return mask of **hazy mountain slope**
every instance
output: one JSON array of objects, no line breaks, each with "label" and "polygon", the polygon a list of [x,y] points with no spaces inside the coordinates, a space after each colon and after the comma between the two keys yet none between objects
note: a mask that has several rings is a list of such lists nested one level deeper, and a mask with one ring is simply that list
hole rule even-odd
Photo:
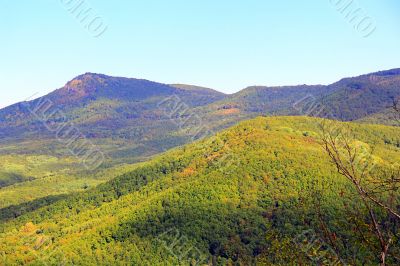
[{"label": "hazy mountain slope", "polygon": [[[368,116],[385,111],[388,107],[392,106],[394,99],[400,97],[400,69],[392,69],[394,70],[383,71],[352,78],[347,78],[340,81],[329,86],[334,92],[322,98],[327,110],[329,110],[331,118],[339,119],[347,121],[361,119]],[[380,123],[379,119],[374,121]]]},{"label": "hazy mountain slope", "polygon": [[[2,139],[15,139],[53,137],[36,118],[28,110],[34,110],[45,98],[53,103],[53,108],[61,110],[66,117],[55,116],[49,119],[54,123],[61,123],[69,120],[78,126],[87,137],[118,137],[143,142],[145,137],[137,135],[148,135],[147,139],[161,138],[169,133],[181,139],[181,143],[185,142],[185,134],[180,135],[179,130],[187,129],[185,125],[177,126],[170,123],[173,116],[189,117],[193,114],[201,116],[205,119],[204,123],[212,127],[214,122],[218,123],[230,117],[237,122],[245,118],[252,117],[262,114],[275,115],[294,114],[305,115],[294,108],[294,105],[304,98],[313,99],[317,104],[324,105],[325,111],[322,115],[347,121],[359,119],[381,112],[389,106],[393,99],[400,96],[400,69],[394,69],[351,78],[347,78],[328,86],[309,86],[305,85],[280,87],[250,87],[231,95],[225,95],[210,89],[188,85],[168,85],[142,80],[123,78],[87,73],[76,78],[69,82],[62,88],[42,98],[26,103],[20,103],[0,110],[0,135]],[[180,107],[180,113],[168,114],[159,105],[169,100]]]},{"label": "hazy mountain slope", "polygon": [[358,122],[372,124],[381,124],[393,126],[400,126],[400,117],[398,113],[393,110],[393,108],[387,108],[382,111],[362,118],[356,121]]},{"label": "hazy mountain slope", "polygon": [[222,93],[212,89],[199,86],[184,84],[170,84],[170,86],[180,89],[188,91],[192,93],[196,93],[204,95],[208,95],[207,96],[212,98],[215,97],[221,99],[225,94]]},{"label": "hazy mountain slope", "polygon": [[[29,102],[17,104],[0,110],[0,122],[2,137],[16,137],[26,135],[21,126],[28,127],[31,131],[39,130],[41,136],[47,132],[32,114],[32,112],[50,101],[53,109],[61,110],[67,121],[73,121],[85,130],[87,125],[91,128],[91,132],[96,133],[96,129],[101,129],[102,124],[109,126],[114,125],[106,136],[111,135],[113,129],[124,127],[126,123],[138,125],[142,122],[165,119],[159,109],[158,104],[172,96],[177,96],[189,107],[201,106],[223,98],[223,94],[207,89],[188,90],[145,80],[141,80],[106,76],[106,75],[87,73],[73,79],[63,87],[43,97]],[[50,117],[55,123],[64,121],[57,121],[62,115]],[[14,126],[22,131],[12,130]],[[20,134],[15,135],[15,131]]]},{"label": "hazy mountain slope", "polygon": [[[249,264],[256,262],[279,265],[290,263],[309,264],[309,260],[295,241],[298,234],[311,229],[322,235],[316,217],[313,193],[323,191],[320,203],[328,225],[333,229],[337,238],[345,237],[348,245],[341,254],[342,259],[354,260],[358,263],[373,264],[374,256],[352,232],[355,225],[346,220],[344,205],[357,206],[357,210],[364,212],[355,198],[342,197],[351,191],[346,182],[329,162],[318,141],[318,119],[303,117],[282,117],[278,118],[259,118],[244,122],[211,138],[170,151],[144,164],[135,170],[87,192],[76,194],[31,213],[27,213],[15,220],[1,224],[0,246],[5,264],[24,263],[28,262],[53,264],[57,262],[106,265],[112,263],[186,265],[191,261],[214,262],[217,266],[235,262]],[[375,155],[380,163],[400,161],[400,150],[396,145],[388,143],[385,138],[399,139],[398,128],[355,124],[341,124],[354,130],[359,141],[366,144],[376,143]],[[185,253],[190,247],[192,252]]]},{"label": "hazy mountain slope", "polygon": [[299,86],[268,87],[257,86],[249,87],[239,92],[229,96],[230,97],[223,101],[227,105],[222,105],[218,102],[210,105],[217,108],[217,110],[233,108],[239,108],[244,112],[257,112],[255,113],[273,114],[287,109],[295,102],[308,95],[313,95],[317,96],[329,93],[328,89],[323,86],[312,86],[303,85]]},{"label": "hazy mountain slope", "polygon": [[311,86],[304,85],[300,86],[272,87],[260,87],[262,86],[249,87],[237,93],[228,96],[224,99],[220,101],[212,103],[206,106],[195,108],[195,112],[203,114],[203,120],[213,125],[214,130],[217,131],[224,128],[229,125],[233,125],[239,121],[255,117],[261,115],[282,115],[293,114],[296,110],[292,107],[296,102],[311,95],[315,95],[315,98],[329,93],[329,88],[322,86]]},{"label": "hazy mountain slope", "polygon": [[[28,154],[44,154],[66,156],[70,155],[64,144],[57,140],[58,132],[49,128],[55,129],[71,127],[81,135],[95,144],[105,153],[108,159],[130,158],[129,161],[137,161],[165,150],[191,141],[192,136],[182,131],[182,126],[171,118],[181,116],[183,110],[208,104],[214,101],[224,98],[224,94],[212,90],[198,87],[190,90],[144,80],[113,77],[98,74],[86,73],[68,82],[64,87],[38,99],[14,105],[0,110],[0,144],[3,148],[0,153],[21,152]],[[25,142],[24,149],[17,151],[13,149],[13,143]],[[39,147],[35,144],[39,141],[43,144]]]},{"label": "hazy mountain slope", "polygon": [[[224,118],[228,119],[239,116],[248,117],[253,117],[259,115],[308,115],[325,117],[345,121],[350,121],[360,119],[382,112],[392,105],[394,99],[400,97],[400,69],[392,69],[394,70],[383,71],[351,78],[346,78],[333,84],[326,86],[309,86],[305,85],[297,86],[271,87],[263,87],[259,86],[247,88],[237,93],[230,95],[221,101],[212,103],[204,107],[197,108],[203,112],[207,112],[207,119],[212,119],[219,120]],[[379,116],[372,122],[377,123],[386,123],[384,118],[381,122]]]}]

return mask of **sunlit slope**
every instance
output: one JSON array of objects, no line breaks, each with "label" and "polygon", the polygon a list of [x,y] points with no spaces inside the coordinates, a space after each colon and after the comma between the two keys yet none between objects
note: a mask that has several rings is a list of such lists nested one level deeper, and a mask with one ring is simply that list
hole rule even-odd
[{"label": "sunlit slope", "polygon": [[[152,265],[187,265],[187,260],[195,258],[175,255],[181,250],[178,245],[172,253],[167,244],[175,239],[167,232],[176,231],[185,238],[184,245],[194,247],[201,255],[219,264],[237,261],[247,265],[252,262],[279,261],[283,263],[295,255],[299,262],[307,263],[306,256],[294,247],[278,251],[278,243],[289,242],[304,230],[311,228],[319,229],[314,223],[315,207],[312,199],[314,191],[324,190],[322,208],[336,229],[336,235],[346,235],[349,228],[340,227],[343,204],[340,194],[350,191],[347,183],[330,163],[319,142],[318,137],[320,120],[303,117],[282,117],[270,118],[260,117],[240,124],[205,140],[170,151],[142,165],[137,169],[89,191],[75,194],[34,212],[26,213],[15,220],[6,222],[1,227],[3,231],[0,235],[0,249],[3,253],[4,264],[21,264],[29,262],[39,265],[44,261],[54,265],[61,261],[67,263],[91,265],[127,264]],[[381,163],[400,161],[398,127],[340,124],[354,130],[358,141],[375,147],[375,155]],[[349,243],[356,246],[358,240],[350,237]],[[362,251],[357,256],[368,258],[369,254]],[[359,205],[355,198],[351,204]]]}]

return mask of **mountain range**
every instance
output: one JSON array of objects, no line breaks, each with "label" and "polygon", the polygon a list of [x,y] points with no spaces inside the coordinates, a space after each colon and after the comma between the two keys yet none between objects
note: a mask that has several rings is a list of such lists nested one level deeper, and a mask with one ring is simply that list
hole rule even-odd
[{"label": "mountain range", "polygon": [[[128,144],[122,149],[118,149],[118,157],[124,154],[130,157],[141,157],[151,155],[208,134],[209,131],[226,128],[242,120],[262,115],[305,115],[318,116],[345,121],[363,120],[375,123],[395,124],[388,113],[389,108],[400,93],[400,69],[393,69],[341,80],[328,86],[317,85],[313,86],[304,85],[275,87],[253,86],[233,94],[227,95],[208,88],[180,84],[170,85],[143,80],[128,78],[112,77],[100,74],[87,73],[79,76],[68,82],[64,87],[36,100],[19,103],[0,110],[0,136],[2,141],[12,142],[18,140],[40,139],[47,141],[54,139],[54,132],[50,132],[42,121],[32,112],[39,107],[43,108],[44,102],[51,102],[45,122],[55,124],[73,123],[87,139],[118,139]],[[203,132],[193,132],[192,127],[203,127]],[[116,157],[111,152],[109,157]]]},{"label": "mountain range", "polygon": [[[215,90],[197,86],[181,84],[163,84],[140,79],[112,77],[101,74],[87,73],[74,78],[63,87],[45,96],[29,101],[18,103],[0,110],[0,156],[2,160],[0,174],[0,185],[3,202],[0,207],[21,203],[48,195],[53,195],[79,190],[88,185],[96,185],[112,177],[100,173],[109,171],[114,167],[147,160],[153,156],[169,149],[212,135],[241,121],[261,116],[298,115],[317,116],[336,120],[393,125],[398,126],[398,120],[390,107],[395,99],[400,96],[400,69],[393,69],[341,80],[330,85],[308,85],[273,87],[251,86],[233,94],[224,94]],[[101,160],[93,163],[96,175],[82,167],[82,158],[76,155],[85,149],[95,149],[101,153]],[[67,185],[60,190],[59,182]],[[32,190],[37,192],[32,196]]]},{"label": "mountain range", "polygon": [[[336,128],[352,133],[351,146],[371,154],[374,167],[370,170],[374,179],[397,168],[400,156],[399,116],[391,107],[400,96],[400,68],[340,80],[330,85],[305,85],[274,87],[252,86],[233,94],[225,94],[209,88],[183,84],[162,84],[146,80],[106,76],[102,74],[86,73],[71,80],[63,87],[43,97],[15,104],[0,110],[0,265],[57,265],[62,264],[89,265],[307,265],[311,263],[328,264],[372,265],[379,251],[371,228],[367,208],[355,195],[354,188],[337,170],[323,148],[321,126],[328,121]],[[395,238],[387,262],[395,265],[400,262],[395,256],[400,250]],[[387,217],[377,211],[380,223],[398,234],[395,223],[389,226]],[[306,237],[319,244],[310,246]]]}]

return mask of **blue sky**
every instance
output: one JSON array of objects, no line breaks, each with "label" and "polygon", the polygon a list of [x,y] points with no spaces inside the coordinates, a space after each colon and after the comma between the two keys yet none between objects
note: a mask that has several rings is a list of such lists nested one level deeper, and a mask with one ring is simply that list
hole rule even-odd
[{"label": "blue sky", "polygon": [[[224,92],[233,93],[247,86],[256,85],[328,84],[346,76],[352,76],[387,69],[400,67],[400,2],[396,0],[354,0],[353,6],[361,8],[363,16],[377,28],[370,36],[365,38],[362,31],[342,13],[338,10],[340,0],[307,0],[303,1],[287,0],[274,1],[260,0],[235,1],[219,0],[188,1],[180,0],[105,1],[84,0],[83,7],[91,7],[90,17],[81,24],[70,9],[76,0],[2,0],[0,5],[1,59],[0,67],[1,89],[0,107],[24,100],[35,93],[40,96],[64,85],[67,81],[80,74],[90,72],[147,79],[167,83],[184,83],[208,86]],[[96,18],[99,27],[108,26],[104,33],[96,38],[94,32],[86,29],[87,21]]]}]

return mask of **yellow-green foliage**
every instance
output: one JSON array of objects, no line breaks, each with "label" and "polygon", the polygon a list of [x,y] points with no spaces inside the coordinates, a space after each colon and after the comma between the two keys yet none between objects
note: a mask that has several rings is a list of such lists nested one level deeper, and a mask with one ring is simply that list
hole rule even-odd
[{"label": "yellow-green foliage", "polygon": [[[330,229],[335,233],[335,238],[346,239],[347,244],[358,249],[351,254],[344,252],[343,256],[358,263],[374,262],[375,257],[353,233],[353,227],[344,216],[344,204],[351,204],[364,212],[356,198],[348,202],[345,198],[353,193],[352,189],[345,178],[339,175],[322,148],[319,139],[319,125],[322,120],[302,117],[285,117],[267,118],[261,117],[240,124],[215,136],[168,152],[136,167],[133,171],[84,192],[74,194],[34,211],[24,213],[16,219],[6,221],[0,227],[0,259],[2,251],[4,265],[31,263],[36,266],[45,263],[52,265],[59,263],[83,265],[187,265],[196,258],[184,255],[180,245],[170,245],[175,239],[164,235],[171,230],[178,230],[185,240],[183,245],[195,248],[207,258],[203,263],[212,262],[221,265],[237,263],[247,266],[255,263],[267,265],[310,264],[310,260],[294,241],[298,234],[310,228],[321,231],[316,214],[315,193],[321,193],[320,204]],[[339,126],[348,127],[356,136],[357,145],[374,145],[378,161],[384,163],[400,161],[400,150],[394,143],[399,140],[398,128],[343,123]]]},{"label": "yellow-green foliage", "polygon": [[16,205],[49,196],[68,194],[73,192],[86,190],[126,172],[138,167],[138,165],[122,164],[111,166],[105,169],[100,169],[95,172],[89,172],[82,170],[83,166],[80,163],[79,159],[75,157],[57,157],[42,155],[0,155],[0,184],[5,185],[0,188],[0,209],[12,205]]}]

